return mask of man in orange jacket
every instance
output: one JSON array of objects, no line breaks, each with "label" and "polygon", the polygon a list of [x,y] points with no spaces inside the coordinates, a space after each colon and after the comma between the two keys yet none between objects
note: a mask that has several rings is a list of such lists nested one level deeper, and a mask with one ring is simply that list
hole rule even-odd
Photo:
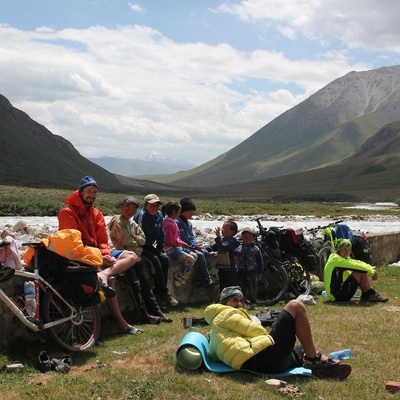
[{"label": "man in orange jacket", "polygon": [[[89,176],[85,176],[80,182],[79,188],[66,198],[67,206],[58,213],[59,230],[66,229],[75,229],[80,231],[82,236],[82,241],[84,245],[100,248],[103,258],[103,265],[98,275],[99,279],[107,290],[108,284],[114,285],[114,281],[109,279],[113,276],[122,273],[133,266],[138,260],[137,254],[130,252],[126,252],[117,260],[110,255],[111,251],[109,246],[105,220],[102,212],[93,205],[96,199],[98,186],[95,180]],[[133,334],[137,334],[144,333],[142,329],[130,325],[124,318],[120,310],[118,301],[116,297],[107,297],[107,303],[117,323],[120,333]]]}]

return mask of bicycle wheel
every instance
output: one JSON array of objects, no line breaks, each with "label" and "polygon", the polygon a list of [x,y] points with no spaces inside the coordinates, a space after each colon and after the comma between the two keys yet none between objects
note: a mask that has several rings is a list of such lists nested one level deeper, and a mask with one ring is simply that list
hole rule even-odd
[{"label": "bicycle wheel", "polygon": [[332,252],[330,248],[326,247],[322,249],[321,249],[319,253],[318,252],[319,262],[319,272],[318,274],[320,281],[323,281],[324,277],[324,271],[325,265],[329,257]]},{"label": "bicycle wheel", "polygon": [[286,269],[289,279],[289,290],[294,293],[296,297],[300,295],[308,295],[311,291],[311,286],[312,282],[310,273],[298,262],[286,261],[285,263]]},{"label": "bicycle wheel", "polygon": [[267,306],[276,304],[285,297],[287,292],[289,283],[288,280],[288,276],[286,271],[282,264],[278,261],[270,260],[265,266],[262,278],[258,283],[258,289],[257,296],[258,304]]},{"label": "bicycle wheel", "polygon": [[[96,307],[93,306],[84,308],[75,308],[75,316],[69,320],[46,330],[49,337],[58,347],[68,352],[79,352],[87,349],[94,345],[100,332],[100,319]],[[43,295],[41,308],[43,321],[44,323],[53,322],[71,315],[71,309],[58,297],[53,294],[53,292],[49,291]]]}]

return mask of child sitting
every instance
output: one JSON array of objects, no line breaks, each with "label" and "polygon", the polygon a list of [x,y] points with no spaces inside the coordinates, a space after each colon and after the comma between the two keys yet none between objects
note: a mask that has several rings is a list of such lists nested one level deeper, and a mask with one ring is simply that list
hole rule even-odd
[{"label": "child sitting", "polygon": [[180,216],[176,221],[179,230],[181,239],[189,245],[191,249],[198,257],[195,267],[198,271],[201,277],[203,278],[206,285],[214,285],[208,267],[208,253],[203,246],[199,244],[196,236],[193,231],[193,227],[190,220],[193,216],[196,209],[194,202],[189,197],[184,197],[180,200],[181,210]]},{"label": "child sitting", "polygon": [[187,272],[195,263],[197,260],[197,255],[189,249],[191,247],[181,239],[178,227],[175,220],[180,214],[181,206],[178,202],[169,201],[162,207],[162,211],[165,217],[163,220],[163,229],[165,234],[164,245],[164,251],[169,257],[177,260],[181,265],[180,271],[183,273]]}]

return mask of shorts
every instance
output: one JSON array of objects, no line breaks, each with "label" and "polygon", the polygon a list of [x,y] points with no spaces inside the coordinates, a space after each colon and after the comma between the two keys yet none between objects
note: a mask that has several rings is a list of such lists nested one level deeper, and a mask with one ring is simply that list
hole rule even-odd
[{"label": "shorts", "polygon": [[301,346],[296,346],[295,319],[291,314],[285,310],[281,310],[279,315],[273,323],[270,333],[276,344],[268,347],[248,360],[243,364],[241,369],[249,370],[259,373],[279,373],[294,367],[302,366],[304,350]]},{"label": "shorts", "polygon": [[358,288],[359,284],[357,280],[351,275],[342,283],[342,284],[339,291],[336,293],[330,293],[335,297],[335,301],[350,301]]},{"label": "shorts", "polygon": [[[125,250],[116,250],[115,249],[111,250],[111,254],[110,252],[111,257],[113,257],[118,260],[119,258]],[[101,268],[101,270],[104,270],[108,268],[103,265]]]},{"label": "shorts", "polygon": [[115,259],[119,259],[119,258],[125,250],[118,250],[114,249],[112,250],[111,251],[111,256],[115,258]]}]

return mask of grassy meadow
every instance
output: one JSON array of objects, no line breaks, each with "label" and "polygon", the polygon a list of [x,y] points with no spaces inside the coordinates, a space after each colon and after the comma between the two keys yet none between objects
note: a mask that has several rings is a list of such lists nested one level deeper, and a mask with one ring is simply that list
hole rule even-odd
[{"label": "grassy meadow", "polygon": [[[21,342],[0,354],[0,365],[18,361],[25,365],[24,370],[13,372],[0,371],[1,389],[0,398],[9,400],[52,399],[74,400],[78,398],[91,400],[152,399],[168,400],[211,399],[232,400],[283,399],[289,397],[266,385],[264,377],[242,372],[216,374],[203,369],[193,372],[184,370],[175,364],[176,349],[186,332],[181,323],[181,319],[186,316],[201,317],[206,303],[198,306],[179,306],[168,313],[174,320],[172,324],[150,325],[141,325],[145,331],[141,336],[123,336],[115,333],[116,327],[112,321],[105,321],[102,337],[102,344],[80,354],[72,354],[73,364],[70,372],[66,374],[55,372],[40,373],[37,368],[36,359],[39,350],[56,351],[49,343],[36,340]],[[400,381],[400,354],[398,350],[398,328],[400,321],[400,267],[380,267],[380,278],[375,287],[390,298],[389,303],[362,305],[357,300],[342,305],[327,303],[322,296],[316,296],[317,305],[307,306],[317,348],[325,352],[347,348],[353,349],[353,358],[348,361],[353,369],[351,376],[342,382],[300,377],[284,378],[289,384],[298,386],[303,394],[302,399],[393,399],[393,395],[385,391],[385,382],[389,380]],[[208,327],[195,327],[194,330],[207,333]],[[130,322],[135,323],[131,315],[125,315]],[[281,303],[273,308],[281,308],[285,305]]]},{"label": "grassy meadow", "polygon": [[[0,369],[0,400],[29,400],[34,399],[59,400],[134,400],[138,399],[183,400],[209,399],[232,400],[284,399],[289,397],[266,385],[264,377],[242,372],[216,374],[203,369],[193,372],[184,370],[175,364],[175,352],[186,331],[183,327],[180,319],[187,316],[202,317],[206,303],[195,306],[180,305],[167,313],[174,320],[172,324],[150,325],[140,325],[131,314],[125,315],[128,321],[144,328],[145,332],[139,336],[118,335],[113,321],[103,321],[101,344],[79,354],[72,354],[73,364],[70,373],[64,374],[52,371],[42,374],[37,367],[37,358],[39,351],[58,352],[43,336],[33,336],[28,340],[16,343],[0,353],[0,367],[17,361],[24,364],[24,370],[12,372]],[[352,375],[345,381],[341,382],[299,377],[284,378],[288,383],[298,386],[303,394],[300,399],[393,399],[394,395],[385,391],[385,382],[391,380],[400,381],[400,353],[398,349],[398,330],[400,319],[400,268],[381,266],[379,270],[380,276],[375,286],[381,293],[390,297],[389,303],[362,305],[357,300],[343,305],[331,304],[318,295],[316,305],[307,307],[317,348],[325,353],[345,348],[352,348],[354,356],[349,362],[353,368]],[[238,202],[195,199],[198,214],[209,213],[213,215],[292,214],[323,216],[343,216],[343,204],[320,203]],[[0,215],[56,215],[71,191],[59,189],[53,190],[0,186]],[[100,190],[96,204],[107,216],[118,212],[118,202],[126,195],[135,195],[135,193],[118,194],[102,193]],[[353,209],[350,213],[361,215],[379,213]],[[184,193],[173,198],[160,194],[162,200],[179,199]],[[207,334],[208,328],[195,327],[194,329]],[[285,303],[279,303],[274,308],[283,308]],[[389,210],[379,214],[392,214]]]},{"label": "grassy meadow", "polygon": [[[210,213],[212,215],[254,215],[258,214],[283,215],[289,215],[293,214],[302,215],[327,216],[336,217],[347,213],[343,207],[352,203],[306,202],[276,202],[268,199],[255,201],[246,200],[234,201],[228,199],[210,200],[193,196],[192,198],[197,206],[196,214]],[[50,189],[0,185],[0,216],[16,215],[27,216],[55,216],[64,205],[64,199],[73,191],[64,189]],[[112,215],[119,212],[119,202],[126,196],[136,196],[141,202],[146,194],[130,193],[118,194],[99,191],[95,205],[106,215]],[[352,209],[351,214],[355,215],[380,214],[392,214],[394,211],[383,210],[377,211]],[[162,201],[174,200],[178,201],[182,197],[187,195],[186,193],[166,194],[158,193]]]}]

